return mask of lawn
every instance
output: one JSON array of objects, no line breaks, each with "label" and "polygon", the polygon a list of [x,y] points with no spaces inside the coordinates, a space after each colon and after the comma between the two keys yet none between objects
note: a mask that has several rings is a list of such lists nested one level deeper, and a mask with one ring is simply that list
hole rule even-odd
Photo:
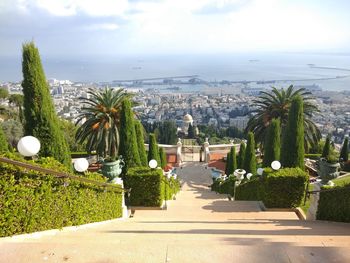
[{"label": "lawn", "polygon": [[346,184],[350,184],[350,175],[345,176],[340,178],[337,178],[331,181],[336,185],[339,186],[341,186]]}]

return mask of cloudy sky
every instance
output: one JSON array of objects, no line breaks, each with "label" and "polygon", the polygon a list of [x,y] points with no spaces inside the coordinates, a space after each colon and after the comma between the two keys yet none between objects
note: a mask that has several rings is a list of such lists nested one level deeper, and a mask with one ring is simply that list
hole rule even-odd
[{"label": "cloudy sky", "polygon": [[261,51],[301,51],[350,52],[350,1],[344,0],[153,0],[0,0],[0,55],[13,56],[20,54],[22,43],[33,39],[39,47],[41,53],[48,56],[147,54],[227,53]]}]

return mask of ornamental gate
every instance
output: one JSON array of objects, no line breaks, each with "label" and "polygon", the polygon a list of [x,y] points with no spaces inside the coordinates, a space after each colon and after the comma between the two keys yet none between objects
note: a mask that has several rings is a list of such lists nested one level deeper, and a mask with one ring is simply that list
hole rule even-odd
[{"label": "ornamental gate", "polygon": [[184,162],[198,162],[202,161],[201,154],[202,153],[201,148],[203,147],[196,145],[184,145],[181,150],[182,160]]}]

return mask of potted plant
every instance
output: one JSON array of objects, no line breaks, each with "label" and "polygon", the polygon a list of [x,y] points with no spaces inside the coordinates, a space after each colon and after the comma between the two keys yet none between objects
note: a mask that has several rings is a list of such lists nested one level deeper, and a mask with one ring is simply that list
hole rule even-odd
[{"label": "potted plant", "polygon": [[123,101],[130,98],[131,95],[127,93],[122,89],[115,90],[110,88],[105,88],[104,90],[98,91],[90,89],[88,92],[89,98],[82,98],[84,105],[76,123],[76,125],[82,123],[78,128],[76,134],[76,140],[81,143],[86,142],[86,149],[89,153],[96,150],[98,156],[103,160],[102,171],[103,174],[112,180],[118,173],[121,164],[121,160],[117,159],[119,144],[119,130],[121,106]]},{"label": "potted plant", "polygon": [[330,180],[337,178],[339,176],[339,172],[340,166],[339,159],[336,155],[331,147],[330,138],[330,136],[328,136],[325,143],[322,154],[321,158],[318,160],[317,165],[317,172],[321,179],[323,184],[327,184]]}]

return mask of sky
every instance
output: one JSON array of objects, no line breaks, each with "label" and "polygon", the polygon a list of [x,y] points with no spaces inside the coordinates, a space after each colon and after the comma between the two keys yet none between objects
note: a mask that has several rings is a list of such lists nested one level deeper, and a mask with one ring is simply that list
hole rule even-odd
[{"label": "sky", "polygon": [[344,0],[0,0],[0,56],[20,56],[22,42],[34,40],[42,55],[55,57],[128,55],[133,54],[204,54],[250,52],[350,52],[350,1]]}]

